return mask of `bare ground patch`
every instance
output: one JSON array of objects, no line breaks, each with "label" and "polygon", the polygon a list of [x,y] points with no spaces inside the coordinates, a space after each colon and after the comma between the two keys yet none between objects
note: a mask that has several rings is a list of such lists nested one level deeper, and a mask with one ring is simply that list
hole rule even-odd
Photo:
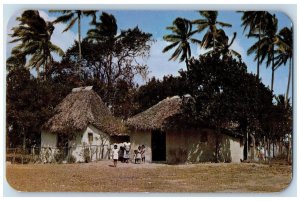
[{"label": "bare ground patch", "polygon": [[18,191],[35,192],[136,192],[279,192],[288,186],[291,180],[292,174],[291,166],[277,164],[273,165],[253,164],[249,163],[235,164],[213,163],[181,165],[153,164],[129,164],[119,163],[117,168],[111,167],[112,161],[101,161],[96,163],[74,164],[55,164],[35,165],[31,164],[25,165],[15,165],[7,164],[6,169],[6,177],[10,185]]}]

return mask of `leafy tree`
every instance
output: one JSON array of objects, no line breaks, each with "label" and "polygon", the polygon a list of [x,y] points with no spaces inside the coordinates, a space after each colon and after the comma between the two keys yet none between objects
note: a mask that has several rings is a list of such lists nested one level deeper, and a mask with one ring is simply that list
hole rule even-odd
[{"label": "leafy tree", "polygon": [[[83,75],[87,78],[92,78],[100,80],[101,82],[105,84],[106,92],[103,97],[106,102],[114,107],[115,99],[115,93],[116,85],[119,80],[126,81],[130,87],[132,86],[133,80],[136,75],[141,75],[142,77],[146,77],[148,70],[147,65],[141,63],[141,58],[147,58],[149,55],[151,43],[153,42],[152,35],[142,31],[137,27],[125,30],[121,30],[121,34],[117,35],[117,26],[115,16],[103,12],[100,16],[100,22],[95,21],[93,24],[94,27],[88,31],[88,37],[82,41],[82,45],[83,53],[82,57]],[[75,63],[78,56],[78,43],[75,43],[67,52],[62,62],[67,63],[71,66]],[[95,48],[100,51],[95,52]]]},{"label": "leafy tree", "polygon": [[172,34],[166,35],[163,37],[166,42],[172,43],[163,49],[163,53],[164,53],[176,47],[175,51],[174,52],[171,56],[169,60],[177,60],[179,57],[179,62],[185,61],[188,70],[189,66],[188,61],[191,56],[191,52],[190,43],[195,43],[199,44],[202,42],[198,40],[191,37],[198,31],[192,31],[192,24],[189,20],[182,18],[176,18],[173,22],[173,26],[168,26],[167,29],[172,31]]},{"label": "leafy tree", "polygon": [[[290,134],[292,131],[292,109],[289,103],[286,106],[286,103],[284,95],[280,95],[275,97],[276,101],[276,103],[271,106],[268,113],[264,118],[264,122],[262,125],[263,130],[268,139],[267,144],[268,154],[270,157],[271,153],[270,146],[271,143],[275,144],[278,142],[283,142],[283,138],[284,139],[286,134]],[[287,155],[287,159],[289,159],[289,155]],[[273,157],[274,155],[274,149],[273,151]]]},{"label": "leafy tree", "polygon": [[158,103],[160,101],[168,97],[171,97],[177,95],[182,96],[186,94],[191,94],[191,90],[189,86],[187,81],[186,72],[182,71],[181,71],[179,76],[173,77],[175,76],[164,76],[162,80],[157,79],[153,76],[146,84],[139,87],[135,95],[135,101],[138,106],[137,111],[136,109],[135,114],[143,111]]},{"label": "leafy tree", "polygon": [[193,21],[193,24],[197,24],[197,30],[199,33],[202,32],[207,29],[207,31],[204,36],[202,40],[201,47],[207,49],[212,47],[214,51],[215,50],[217,41],[217,37],[219,37],[220,32],[221,28],[220,30],[217,26],[226,27],[231,27],[232,25],[228,23],[217,21],[218,13],[217,11],[199,11],[199,14],[205,19],[200,19]]},{"label": "leafy tree", "polygon": [[238,123],[239,127],[237,129],[246,137],[247,133],[258,131],[259,124],[261,117],[272,103],[272,94],[262,83],[258,82],[255,76],[247,73],[247,68],[245,64],[230,57],[225,60],[220,58],[220,53],[216,53],[203,56],[200,56],[199,60],[195,60],[191,61],[191,70],[187,72],[189,84],[193,90],[192,94],[196,101],[197,121],[204,122],[209,126],[216,129],[216,161],[220,161],[218,155],[220,146],[219,137],[222,129],[226,128],[226,125],[233,123]]},{"label": "leafy tree", "polygon": [[266,16],[268,15],[268,12],[264,11],[242,11],[243,14],[241,18],[242,20],[242,25],[244,28],[244,33],[246,29],[248,29],[248,33],[247,35],[248,39],[250,37],[257,36],[258,38],[257,60],[257,77],[259,80],[260,64],[260,44],[262,35],[265,33],[266,25],[267,24],[265,20],[266,20]]},{"label": "leafy tree", "polygon": [[39,144],[41,127],[44,122],[49,119],[53,112],[54,107],[70,92],[72,86],[62,85],[60,83],[51,81],[51,79],[42,82],[31,75],[28,69],[22,68],[17,68],[10,71],[7,76],[7,95],[6,99],[7,103],[7,118],[7,135],[11,147],[16,147],[21,145],[25,148],[34,144]]},{"label": "leafy tree", "polygon": [[24,64],[27,56],[30,56],[29,62],[26,65],[26,67],[36,68],[38,79],[40,76],[40,67],[43,66],[45,75],[50,68],[53,61],[51,53],[54,52],[61,56],[65,53],[57,46],[52,43],[50,39],[54,29],[54,27],[51,22],[47,22],[40,16],[38,11],[32,10],[27,10],[22,13],[21,17],[17,17],[17,21],[21,23],[17,26],[12,28],[13,33],[10,36],[14,39],[9,43],[14,43],[18,42],[18,45],[12,49],[12,56],[7,60],[9,69],[13,65],[19,66]]}]

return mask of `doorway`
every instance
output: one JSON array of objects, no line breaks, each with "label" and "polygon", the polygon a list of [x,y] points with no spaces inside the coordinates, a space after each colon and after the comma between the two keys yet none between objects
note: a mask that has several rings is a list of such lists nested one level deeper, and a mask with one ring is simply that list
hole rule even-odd
[{"label": "doorway", "polygon": [[158,130],[153,130],[152,132],[151,139],[152,157],[152,161],[166,161],[166,132],[165,132]]}]

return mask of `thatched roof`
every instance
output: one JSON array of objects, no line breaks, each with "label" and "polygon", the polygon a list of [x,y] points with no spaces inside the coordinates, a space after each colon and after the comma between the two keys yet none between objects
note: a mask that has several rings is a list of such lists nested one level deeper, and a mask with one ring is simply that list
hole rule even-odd
[{"label": "thatched roof", "polygon": [[[181,98],[178,96],[174,96],[170,98],[166,98],[150,108],[130,118],[126,121],[126,125],[137,130],[153,130],[160,129],[162,130],[170,128],[189,128],[192,126],[196,128],[201,127],[213,128],[203,122],[196,122],[196,126],[192,118],[193,118],[191,113],[193,109],[191,108],[194,104],[194,99],[190,95],[186,95]],[[233,131],[240,125],[235,122],[228,122],[223,124],[222,125],[222,129],[226,131],[227,134],[237,136],[241,134]]]},{"label": "thatched roof", "polygon": [[183,104],[183,99],[178,96],[172,96],[174,97],[164,99],[155,105],[148,109],[130,118],[126,121],[127,126],[132,127],[139,130],[147,130],[162,129],[168,124],[168,120],[172,117],[181,113]]},{"label": "thatched roof", "polygon": [[118,119],[113,116],[102,100],[97,93],[92,90],[92,87],[74,88],[71,93],[55,108],[55,115],[46,122],[43,126],[43,130],[49,131],[53,133],[67,134],[71,134],[86,129],[89,124],[93,125],[100,130],[108,134],[113,135],[120,135],[124,129],[122,122]]}]

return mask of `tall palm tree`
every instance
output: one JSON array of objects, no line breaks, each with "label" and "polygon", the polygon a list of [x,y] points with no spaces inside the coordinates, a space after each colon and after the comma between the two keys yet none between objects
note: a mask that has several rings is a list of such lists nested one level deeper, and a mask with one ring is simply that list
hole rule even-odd
[{"label": "tall palm tree", "polygon": [[[245,32],[247,28],[249,32],[248,31],[247,37],[253,37],[254,35],[258,36],[258,46],[260,46],[261,37],[264,32],[266,23],[265,22],[265,18],[268,12],[264,11],[241,11],[243,14],[241,18],[242,20],[242,25],[240,25],[244,27],[244,32]],[[260,68],[260,64],[259,60],[260,56],[260,50],[258,47],[257,54],[257,77],[259,80]]]},{"label": "tall palm tree", "polygon": [[192,24],[189,20],[182,18],[176,18],[173,22],[172,26],[167,27],[167,29],[172,31],[172,34],[166,35],[162,38],[166,41],[171,43],[171,44],[165,47],[162,52],[164,53],[174,48],[176,48],[175,50],[169,59],[170,60],[177,60],[179,57],[179,62],[185,61],[186,63],[187,70],[189,70],[189,66],[188,61],[191,56],[191,50],[190,43],[194,43],[201,44],[201,41],[195,39],[191,36],[197,32],[197,30],[192,31]]},{"label": "tall palm tree", "polygon": [[[102,12],[102,13],[99,18],[100,18],[100,22],[96,22],[96,21],[91,24],[95,26],[95,28],[88,30],[87,35],[88,40],[93,42],[106,44],[105,45],[107,51],[105,55],[103,55],[107,57],[107,67],[108,69],[112,69],[113,58],[113,54],[116,42],[121,36],[122,35],[117,35],[117,32],[118,28],[116,20],[114,16],[105,12]],[[110,79],[111,75],[107,75],[107,80],[109,86],[111,83]],[[112,73],[112,70],[108,71]]]},{"label": "tall palm tree", "polygon": [[20,42],[17,46],[12,49],[12,58],[26,58],[26,56],[30,56],[30,60],[26,63],[26,67],[36,68],[37,73],[37,77],[40,78],[40,67],[44,68],[45,79],[50,66],[53,60],[51,53],[55,53],[61,56],[64,54],[62,50],[51,42],[51,36],[54,30],[54,26],[51,22],[47,22],[40,16],[38,11],[34,10],[27,10],[22,13],[21,17],[16,18],[21,23],[17,26],[12,28],[13,33],[11,35],[12,38],[14,38],[10,43]]},{"label": "tall palm tree", "polygon": [[94,23],[96,19],[96,10],[50,10],[50,12],[57,12],[63,14],[55,20],[53,21],[54,25],[56,23],[68,23],[67,27],[62,31],[65,32],[71,29],[74,25],[77,20],[78,26],[78,41],[79,53],[78,60],[80,61],[82,57],[81,42],[81,17],[84,16],[92,16],[92,22],[90,23]]},{"label": "tall palm tree", "polygon": [[277,48],[276,53],[277,54],[275,57],[276,63],[275,61],[276,70],[279,66],[284,65],[286,65],[288,61],[289,63],[289,71],[287,87],[285,97],[286,104],[287,106],[289,92],[291,76],[292,68],[293,48],[293,38],[292,34],[293,34],[292,28],[284,27],[284,28],[280,30],[278,36],[279,36],[278,49]]},{"label": "tall palm tree", "polygon": [[203,47],[207,49],[212,47],[213,49],[214,51],[216,47],[216,39],[218,35],[219,32],[217,31],[219,30],[217,26],[225,27],[229,27],[233,26],[231,24],[219,21],[217,21],[218,13],[217,11],[199,11],[199,14],[205,19],[200,19],[193,21],[193,24],[197,24],[197,30],[199,33],[207,29],[207,31],[202,40],[201,47]]},{"label": "tall palm tree", "polygon": [[88,39],[94,41],[99,42],[110,41],[114,41],[118,38],[117,36],[117,32],[118,28],[116,20],[114,16],[103,11],[100,17],[100,22],[96,22],[90,23],[96,27],[93,29],[88,30],[87,35]]},{"label": "tall palm tree", "polygon": [[[274,81],[274,74],[276,69],[275,60],[275,48],[278,44],[279,40],[279,38],[277,34],[278,26],[278,20],[275,15],[272,15],[268,12],[265,18],[266,22],[266,27],[265,32],[260,41],[257,42],[248,49],[247,52],[248,55],[255,53],[255,59],[253,60],[258,60],[260,64],[261,63],[265,60],[266,60],[266,65],[267,67],[271,66],[272,70],[271,87],[271,91],[273,91]],[[260,51],[261,56],[259,59],[257,52]],[[253,35],[254,37],[258,37],[257,35]]]},{"label": "tall palm tree", "polygon": [[217,52],[221,54],[223,58],[223,59],[227,59],[229,57],[237,57],[241,62],[241,55],[236,51],[230,48],[231,47],[233,43],[236,38],[236,32],[234,32],[233,37],[229,43],[229,37],[225,34],[224,30],[220,29],[216,32],[218,33],[216,40],[216,45],[215,50],[212,50],[204,54],[211,54],[215,52]]}]

